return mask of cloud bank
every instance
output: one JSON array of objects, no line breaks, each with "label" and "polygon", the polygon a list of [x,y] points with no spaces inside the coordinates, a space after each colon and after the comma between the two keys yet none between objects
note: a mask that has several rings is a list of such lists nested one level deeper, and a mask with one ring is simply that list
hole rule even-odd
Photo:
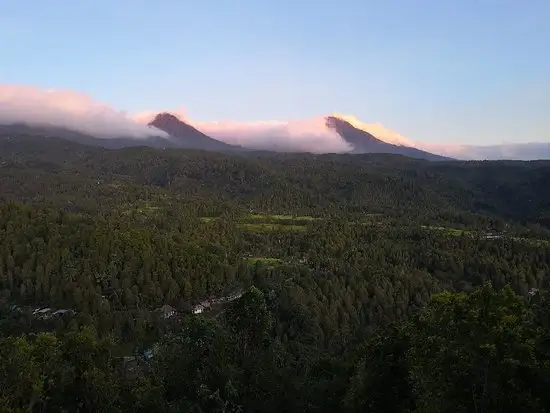
[{"label": "cloud bank", "polygon": [[[159,112],[169,112],[209,136],[227,143],[256,149],[293,151],[319,153],[342,153],[349,152],[354,148],[332,129],[326,127],[326,121],[324,116],[303,120],[273,120],[238,122],[229,120],[204,122],[191,119],[183,107],[173,110],[162,110],[141,112],[133,115],[133,119],[144,124],[150,123]],[[353,116],[339,113],[330,114],[339,118],[387,143],[421,148],[418,144],[379,123],[364,123]]]},{"label": "cloud bank", "polygon": [[163,110],[142,112],[132,116],[136,121],[146,124],[152,121],[156,114],[162,112],[168,112],[174,115],[184,122],[194,127],[209,136],[226,143],[261,150],[273,150],[293,152],[331,153],[345,153],[354,149],[334,131],[326,127],[324,117],[319,117],[307,120],[289,120],[285,121],[275,120],[240,122],[230,121],[202,122],[189,118],[182,107],[175,110]]},{"label": "cloud bank", "polygon": [[[155,115],[161,112],[169,112],[204,133],[223,142],[256,149],[321,153],[345,153],[354,149],[334,131],[325,126],[325,116],[306,120],[293,120],[285,121],[275,120],[240,122],[228,121],[203,122],[191,119],[183,107],[173,110],[161,110],[141,112],[132,116],[138,122],[146,124],[152,121]],[[433,153],[461,160],[510,159],[521,160],[550,159],[550,143],[509,144],[486,146],[474,146],[450,144],[437,144],[411,140],[377,122],[373,123],[365,123],[351,115],[335,113],[330,115],[346,121],[356,128],[363,130],[383,141],[392,144],[412,147]]]},{"label": "cloud bank", "polygon": [[[235,122],[230,121],[214,122],[202,122],[189,119],[182,109],[173,114],[180,118],[208,135],[227,143],[241,145],[250,148],[295,151],[304,151],[316,153],[344,153],[354,149],[335,132],[325,126],[325,116],[308,120]],[[521,160],[550,159],[550,143],[507,144],[486,146],[478,146],[422,142],[409,139],[377,122],[371,123],[362,122],[353,116],[339,113],[330,114],[346,121],[356,128],[364,131],[387,143],[415,148],[436,154],[462,160]]]},{"label": "cloud bank", "polygon": [[99,138],[122,137],[145,138],[149,136],[167,136],[164,132],[135,121],[132,117],[105,104],[96,101],[86,95],[72,91],[60,90],[44,90],[28,86],[0,84],[0,124],[12,124],[21,123],[32,125],[61,127],[92,135]]},{"label": "cloud bank", "polygon": [[[9,124],[20,123],[61,127],[92,135],[100,138],[123,137],[145,138],[151,136],[167,136],[163,131],[147,126],[156,114],[167,110],[150,111],[133,114],[129,114],[96,101],[84,94],[63,90],[44,90],[28,86],[0,84],[0,124]],[[351,151],[352,147],[334,131],[325,126],[325,116],[306,120],[276,120],[241,122],[230,121],[204,122],[191,119],[182,108],[168,111],[209,136],[227,143],[257,149],[322,153],[343,153]],[[518,159],[522,160],[539,159],[550,159],[550,143],[507,144],[488,146],[472,146],[445,144],[434,144],[411,140],[379,123],[364,123],[350,115],[336,113],[331,115],[338,117],[388,143],[413,147],[430,152],[459,159]]]},{"label": "cloud bank", "polygon": [[533,142],[531,143],[518,144],[518,143],[484,146],[458,145],[425,144],[420,149],[462,160],[535,160],[550,159],[550,142]]}]

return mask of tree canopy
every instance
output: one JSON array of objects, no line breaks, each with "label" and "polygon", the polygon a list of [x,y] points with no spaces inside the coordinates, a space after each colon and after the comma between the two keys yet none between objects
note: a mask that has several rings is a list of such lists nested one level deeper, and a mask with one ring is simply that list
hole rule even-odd
[{"label": "tree canopy", "polygon": [[543,189],[550,180],[550,162],[429,162],[388,155],[222,154],[172,149],[130,148],[109,151],[56,139],[19,136],[0,139],[0,411],[11,412],[377,412],[539,412],[548,410],[550,299],[547,294],[550,269],[550,195]]}]

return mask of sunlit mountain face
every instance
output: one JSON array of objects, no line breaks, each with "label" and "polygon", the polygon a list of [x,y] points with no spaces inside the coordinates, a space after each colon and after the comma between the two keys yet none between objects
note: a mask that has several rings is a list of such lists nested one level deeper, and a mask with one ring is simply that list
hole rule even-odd
[{"label": "sunlit mountain face", "polygon": [[419,159],[432,160],[445,160],[449,158],[434,154],[411,147],[403,145],[398,145],[385,142],[364,130],[354,126],[346,120],[333,116],[330,116],[326,118],[326,126],[334,130],[347,142],[353,146],[352,153],[388,153],[401,155]]}]

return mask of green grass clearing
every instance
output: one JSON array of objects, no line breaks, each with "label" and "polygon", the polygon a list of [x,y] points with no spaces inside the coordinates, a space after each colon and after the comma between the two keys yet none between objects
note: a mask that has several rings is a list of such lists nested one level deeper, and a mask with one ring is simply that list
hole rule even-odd
[{"label": "green grass clearing", "polygon": [[[252,225],[261,224],[253,221],[273,221],[270,223],[260,223],[263,225],[287,225],[277,222],[280,221],[297,221],[295,222],[304,221],[313,221],[320,220],[320,218],[309,216],[278,215],[256,214],[248,214],[240,219],[245,223],[249,223]],[[200,220],[204,222],[211,222],[215,220],[219,219],[219,217],[199,217]],[[304,226],[299,224],[293,226],[299,227]]]},{"label": "green grass clearing", "polygon": [[458,236],[464,235],[473,233],[472,232],[472,231],[464,229],[460,229],[444,227],[436,226],[424,226],[423,224],[422,228],[436,231],[440,231],[446,233],[447,235]]},{"label": "green grass clearing", "polygon": [[533,246],[539,247],[543,246],[546,247],[550,246],[550,241],[542,239],[527,238],[519,237],[511,237],[511,239],[517,242],[519,242],[529,244]]},{"label": "green grass clearing", "polygon": [[308,228],[304,225],[286,225],[267,223],[241,223],[237,225],[243,229],[255,232],[289,231],[306,231]]},{"label": "green grass clearing", "polygon": [[304,216],[282,215],[276,215],[254,214],[250,214],[246,217],[250,219],[265,220],[275,220],[273,221],[281,220],[285,220],[308,221],[312,221],[320,219],[310,216]]},{"label": "green grass clearing", "polygon": [[[477,233],[480,237],[488,240],[492,240],[509,239],[518,242],[532,245],[538,247],[550,247],[550,242],[549,240],[530,238],[521,237],[499,234],[495,235],[485,234],[478,232]],[[454,236],[469,235],[474,236],[476,232],[469,230],[452,228],[435,226],[422,226],[422,228],[436,231],[440,231],[444,234]]]},{"label": "green grass clearing", "polygon": [[248,262],[249,265],[254,265],[258,263],[265,264],[278,264],[282,263],[282,260],[277,258],[269,257],[254,257],[252,258],[248,258],[247,262]]},{"label": "green grass clearing", "polygon": [[122,212],[126,215],[133,212],[144,213],[153,213],[159,210],[160,208],[149,203],[145,203],[145,204],[131,208],[128,209]]}]

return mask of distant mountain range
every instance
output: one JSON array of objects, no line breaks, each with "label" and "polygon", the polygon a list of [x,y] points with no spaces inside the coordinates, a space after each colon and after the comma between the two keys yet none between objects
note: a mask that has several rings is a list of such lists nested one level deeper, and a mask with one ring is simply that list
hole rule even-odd
[{"label": "distant mountain range", "polygon": [[[536,136],[522,135],[509,137],[519,143],[507,143],[488,145],[466,144],[445,139],[448,134],[445,130],[440,130],[441,140],[424,141],[422,136],[404,136],[379,122],[364,122],[349,113],[332,112],[330,116],[323,117],[255,120],[250,121],[230,119],[200,121],[187,115],[185,108],[180,107],[169,111],[163,109],[128,112],[98,101],[83,93],[71,90],[45,89],[30,86],[5,84],[0,84],[0,136],[43,136],[58,137],[85,144],[111,148],[146,146],[158,148],[191,148],[199,150],[238,153],[278,152],[295,154],[304,153],[324,154],[341,153],[357,154],[368,153],[385,153],[432,161],[440,161],[449,159],[472,160],[529,160],[550,159],[550,137],[547,130],[537,131]],[[472,141],[475,135],[480,143],[494,138],[481,136],[479,130],[472,130],[471,136],[464,136],[464,140]],[[430,135],[434,136],[435,131],[429,131]]]},{"label": "distant mountain range", "polygon": [[[7,125],[0,125],[0,135],[4,136],[11,135],[15,136],[21,135],[57,137],[88,145],[99,146],[113,149],[137,146],[148,146],[158,148],[182,148],[221,152],[247,152],[254,149],[228,144],[213,138],[203,133],[194,127],[182,121],[172,114],[164,112],[158,114],[150,121],[148,125],[159,130],[159,136],[153,136],[145,138],[121,137],[100,137],[56,126],[41,126],[27,125],[22,123]],[[384,153],[401,155],[413,158],[435,161],[449,160],[451,159],[411,147],[387,143],[339,118],[330,115],[326,120],[326,127],[334,131],[354,149],[350,152],[354,154],[375,153]],[[169,137],[163,137],[160,131],[165,132]],[[284,152],[284,148],[277,149],[275,151]]]},{"label": "distant mountain range", "polygon": [[119,137],[101,138],[77,131],[61,127],[46,125],[41,126],[18,123],[9,125],[0,125],[0,136],[39,136],[60,138],[91,146],[98,146],[113,149],[118,149],[126,147],[142,146],[146,146],[158,148],[167,147],[178,148],[177,144],[166,138],[153,136],[145,138]]},{"label": "distant mountain range", "polygon": [[[0,125],[0,136],[34,136],[57,137],[87,145],[97,146],[113,149],[128,147],[145,146],[157,148],[181,148],[230,153],[258,152],[257,148],[232,145],[211,137],[172,114],[164,112],[154,116],[148,124],[152,136],[139,138],[126,136],[96,136],[64,127],[49,125],[31,125],[23,123]],[[433,161],[443,161],[453,159],[447,157],[402,144],[394,144],[383,141],[367,131],[354,126],[349,122],[336,116],[327,116],[325,120],[326,127],[335,133],[351,147],[350,154],[383,153],[400,155],[412,158]],[[515,144],[488,146],[462,146],[463,155],[460,159],[516,159],[520,160],[543,159],[550,157],[550,143],[533,143],[531,144]],[[267,152],[291,152],[285,145],[285,141],[274,138]],[[154,136],[157,131],[159,136]]]}]

